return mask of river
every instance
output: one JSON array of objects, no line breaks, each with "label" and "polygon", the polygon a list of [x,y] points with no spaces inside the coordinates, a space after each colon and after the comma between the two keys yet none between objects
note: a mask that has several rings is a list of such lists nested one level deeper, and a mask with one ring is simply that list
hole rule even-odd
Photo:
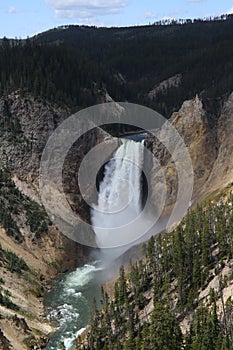
[{"label": "river", "polygon": [[52,290],[45,296],[45,304],[48,314],[47,319],[57,324],[57,329],[55,333],[51,338],[45,350],[71,350],[76,338],[83,329],[87,326],[92,308],[94,297],[98,302],[100,299],[100,292],[101,286],[105,281],[104,270],[99,266],[98,262],[91,264],[87,264],[66,275],[62,275],[54,281]]}]

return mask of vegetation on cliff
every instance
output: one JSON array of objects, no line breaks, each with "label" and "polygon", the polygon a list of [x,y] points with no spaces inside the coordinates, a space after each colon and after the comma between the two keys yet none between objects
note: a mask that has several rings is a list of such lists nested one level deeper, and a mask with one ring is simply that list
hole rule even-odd
[{"label": "vegetation on cliff", "polygon": [[[144,258],[132,266],[127,274],[121,266],[119,278],[115,284],[115,291],[113,300],[110,299],[106,292],[102,291],[102,307],[100,311],[95,305],[90,325],[86,339],[79,338],[77,349],[96,350],[105,349],[170,350],[179,349],[224,350],[233,348],[232,318],[233,314],[233,300],[224,292],[233,284],[233,276],[231,270],[233,262],[233,240],[232,236],[233,222],[233,193],[228,196],[224,196],[200,205],[194,210],[190,212],[174,231],[151,238],[144,248]],[[188,325],[184,331],[184,323],[188,321]]]},{"label": "vegetation on cliff", "polygon": [[50,224],[50,221],[45,210],[42,206],[28,198],[17,189],[14,183],[11,179],[10,174],[5,170],[0,170],[0,225],[5,228],[7,233],[14,238],[19,242],[22,242],[24,238],[20,230],[26,225],[28,225],[32,234],[34,234],[34,238],[38,239],[42,233],[46,233]]}]

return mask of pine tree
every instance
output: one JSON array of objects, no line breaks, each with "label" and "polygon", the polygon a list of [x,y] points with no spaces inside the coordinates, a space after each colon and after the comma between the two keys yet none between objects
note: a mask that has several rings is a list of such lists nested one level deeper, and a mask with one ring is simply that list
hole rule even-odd
[{"label": "pine tree", "polygon": [[182,338],[182,334],[179,326],[175,318],[171,313],[168,308],[159,303],[154,305],[154,310],[152,314],[151,320],[150,335],[152,347],[153,349],[170,350],[170,349],[177,350],[181,350]]}]

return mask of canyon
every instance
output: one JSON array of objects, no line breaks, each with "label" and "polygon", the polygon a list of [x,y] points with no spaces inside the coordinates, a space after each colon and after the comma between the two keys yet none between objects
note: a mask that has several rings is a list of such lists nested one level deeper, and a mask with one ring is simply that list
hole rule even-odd
[{"label": "canyon", "polygon": [[[91,250],[67,238],[50,223],[47,230],[36,237],[28,222],[26,210],[19,213],[10,212],[18,227],[20,234],[20,242],[2,227],[0,231],[0,241],[3,252],[11,252],[24,260],[29,269],[21,274],[9,271],[5,265],[0,276],[3,280],[2,291],[9,291],[9,299],[19,308],[15,310],[1,306],[1,312],[2,316],[0,321],[2,332],[0,336],[3,349],[9,349],[9,344],[16,350],[26,349],[33,345],[35,350],[42,348],[53,328],[45,318],[43,303],[43,295],[50,287],[50,282],[60,273],[70,271],[90,260]],[[16,92],[0,99],[0,130],[1,140],[0,151],[1,167],[8,175],[12,184],[17,190],[17,196],[21,193],[24,199],[34,207],[36,202],[41,208],[41,202],[38,186],[40,158],[47,140],[57,126],[71,114],[71,110],[58,107],[33,97],[29,94],[24,96]],[[180,110],[172,115],[170,121],[180,134],[188,149],[191,157],[194,173],[194,186],[192,202],[192,206],[216,192],[220,191],[233,182],[233,167],[232,158],[233,144],[232,135],[233,93],[225,101],[218,115],[209,114],[200,96],[184,102]],[[86,221],[90,220],[89,208],[82,199],[78,186],[77,172],[83,156],[94,146],[112,138],[109,134],[100,128],[95,128],[83,138],[74,144],[66,158],[64,175],[64,187],[69,203],[76,214]],[[166,201],[165,211],[169,211],[174,206],[177,190],[177,175],[171,157],[152,135],[148,134],[145,145],[160,162],[164,172],[167,185],[169,189]],[[148,165],[151,169],[150,188],[157,193],[160,185],[157,170],[157,164],[152,163]],[[113,147],[112,152],[116,149],[117,142]]]}]

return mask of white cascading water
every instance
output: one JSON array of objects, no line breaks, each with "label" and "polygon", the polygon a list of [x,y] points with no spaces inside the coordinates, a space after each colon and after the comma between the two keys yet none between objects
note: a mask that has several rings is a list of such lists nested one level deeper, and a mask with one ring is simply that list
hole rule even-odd
[{"label": "white cascading water", "polygon": [[[112,160],[105,166],[104,177],[99,189],[98,203],[92,211],[92,224],[96,234],[96,239],[98,246],[102,248],[109,247],[117,247],[122,240],[118,240],[116,236],[121,234],[121,227],[136,219],[140,212],[142,203],[141,198],[141,180],[143,161],[144,148],[143,143],[125,139],[122,139],[122,143],[116,152]],[[126,240],[127,244],[131,240],[130,236],[133,232],[129,232],[129,236]],[[119,232],[115,229],[119,227]]]}]

